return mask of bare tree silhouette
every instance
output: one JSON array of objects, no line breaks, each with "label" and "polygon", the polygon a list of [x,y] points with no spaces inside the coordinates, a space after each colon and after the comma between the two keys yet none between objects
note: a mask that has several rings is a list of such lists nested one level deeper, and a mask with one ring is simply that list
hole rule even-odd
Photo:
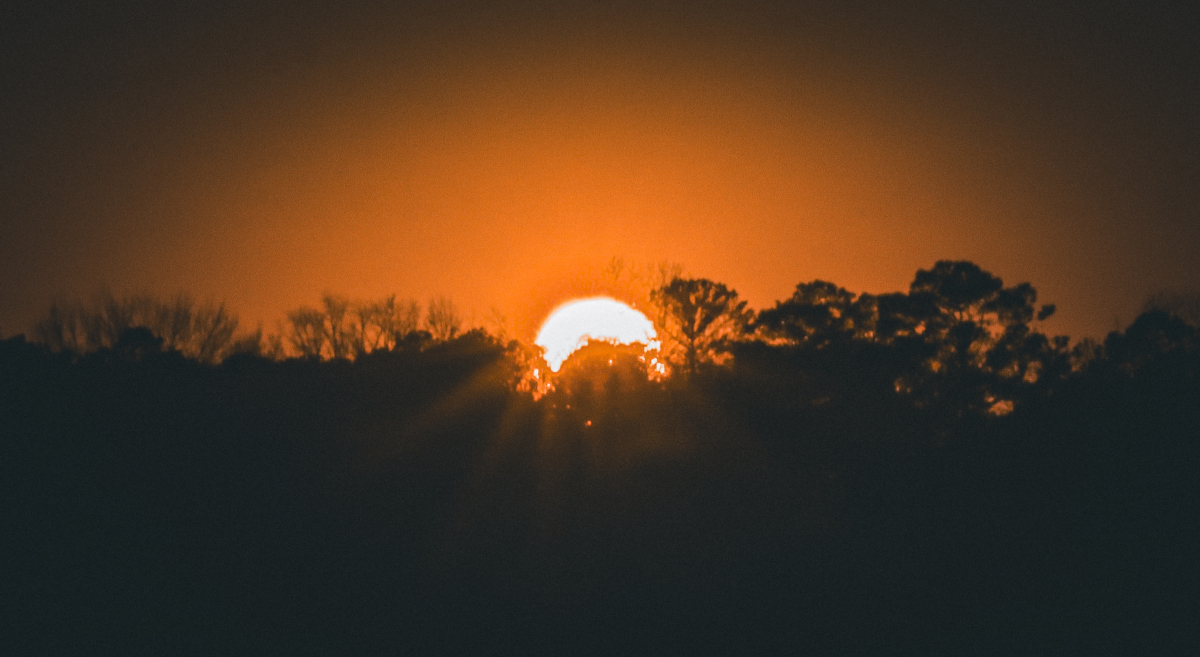
[{"label": "bare tree silhouette", "polygon": [[53,302],[44,318],[34,328],[35,338],[53,350],[84,354],[115,347],[123,334],[131,328],[144,327],[162,341],[162,350],[177,351],[190,358],[216,364],[233,352],[237,341],[242,349],[248,349],[250,336],[235,339],[239,319],[220,302],[197,303],[190,295],[179,294],[166,301],[144,294],[119,297],[106,290],[95,296],[89,305],[79,301]]},{"label": "bare tree silhouette", "polygon": [[288,313],[287,337],[294,351],[302,357],[313,358],[353,359],[366,354],[394,349],[417,330],[421,310],[416,301],[398,301],[395,294],[374,301],[354,302],[343,296],[325,293],[320,308],[302,307]]},{"label": "bare tree silhouette", "polygon": [[347,317],[351,306],[350,301],[345,297],[326,293],[321,297],[325,315],[324,326],[327,342],[333,359],[345,359],[354,355],[352,330]]},{"label": "bare tree silhouette", "polygon": [[449,298],[442,296],[430,300],[428,305],[425,326],[435,340],[448,340],[456,336],[462,327],[463,320],[455,306]]},{"label": "bare tree silhouette", "polygon": [[415,300],[398,302],[394,294],[377,301],[360,303],[353,306],[354,320],[350,327],[352,346],[356,356],[381,350],[392,350],[406,336],[416,330],[420,317],[420,307]]},{"label": "bare tree silhouette", "polygon": [[326,337],[324,312],[314,308],[304,307],[287,312],[288,325],[288,340],[293,349],[302,357],[312,359],[320,359],[325,353]]}]

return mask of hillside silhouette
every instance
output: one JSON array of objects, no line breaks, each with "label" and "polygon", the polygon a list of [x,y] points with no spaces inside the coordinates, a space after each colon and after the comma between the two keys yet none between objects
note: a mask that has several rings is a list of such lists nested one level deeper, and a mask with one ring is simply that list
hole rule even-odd
[{"label": "hillside silhouette", "polygon": [[597,342],[577,350],[554,375],[531,346],[467,324],[450,300],[353,302],[333,295],[289,314],[284,334],[238,333],[237,320],[222,305],[143,297],[54,305],[33,335],[0,342],[0,466],[3,470],[4,625],[15,654],[526,654],[745,654],[760,652],[863,654],[1186,654],[1194,645],[1192,609],[1197,581],[1200,442],[1200,329],[1169,308],[1152,308],[1099,343],[1046,335],[1037,327],[1054,312],[1027,282],[1010,286],[970,261],[942,261],[916,274],[908,292],[858,295],[825,280],[800,283],[790,298],[756,312],[721,282],[676,276],[649,294],[670,369],[664,376],[649,368],[641,347]]}]

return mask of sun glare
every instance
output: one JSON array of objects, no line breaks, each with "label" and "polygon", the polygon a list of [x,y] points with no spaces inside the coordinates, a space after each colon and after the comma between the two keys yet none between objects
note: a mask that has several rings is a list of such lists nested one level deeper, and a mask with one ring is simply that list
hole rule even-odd
[{"label": "sun glare", "polygon": [[651,321],[642,313],[623,303],[607,297],[598,297],[572,301],[560,306],[551,313],[542,326],[534,344],[545,348],[545,359],[555,373],[571,353],[587,344],[591,340],[602,340],[625,344],[639,343],[646,344],[648,348],[657,348],[656,331]]}]

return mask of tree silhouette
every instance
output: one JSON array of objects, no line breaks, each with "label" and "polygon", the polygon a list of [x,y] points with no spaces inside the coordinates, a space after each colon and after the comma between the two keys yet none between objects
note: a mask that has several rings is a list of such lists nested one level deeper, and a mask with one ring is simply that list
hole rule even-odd
[{"label": "tree silhouette", "polygon": [[[233,346],[234,336],[238,323],[237,319],[227,312],[223,304],[198,307],[192,316],[192,329],[190,340],[186,343],[199,360],[207,362],[219,362],[227,354],[227,350]],[[168,345],[173,348],[178,348],[178,344]]]},{"label": "tree silhouette", "polygon": [[354,355],[352,329],[349,322],[348,313],[350,309],[350,301],[344,297],[325,293],[322,297],[324,316],[323,326],[331,355],[335,359],[345,359]]},{"label": "tree silhouette", "polygon": [[416,330],[420,316],[420,306],[414,301],[398,302],[394,294],[377,301],[353,305],[354,322],[349,326],[353,350],[357,356],[381,350],[392,350],[406,336]]},{"label": "tree silhouette", "polygon": [[1200,351],[1200,330],[1173,314],[1163,310],[1144,311],[1124,332],[1111,332],[1104,341],[1104,352],[1109,361],[1119,370],[1127,374],[1132,374],[1148,368],[1161,367],[1165,362],[1173,365],[1188,364],[1195,369]]},{"label": "tree silhouette", "polygon": [[388,351],[396,348],[416,331],[421,307],[414,301],[397,301],[395,294],[376,301],[354,302],[343,296],[324,293],[320,308],[302,307],[288,313],[288,340],[294,351],[302,357],[312,359],[330,358],[337,359],[351,359],[378,351]]},{"label": "tree silhouette", "polygon": [[905,300],[889,297],[885,304],[881,298],[879,325],[886,326],[893,340],[908,337],[910,342],[920,341],[927,349],[923,371],[914,371],[905,384],[908,389],[922,388],[925,401],[940,399],[955,409],[972,412],[997,408],[996,403],[1010,404],[1021,383],[1033,383],[1043,371],[1063,372],[1067,357],[1065,340],[1051,341],[1028,326],[1035,317],[1042,321],[1055,312],[1052,304],[1036,309],[1037,292],[1028,282],[1005,288],[1002,280],[971,262],[942,260],[931,269],[918,271]]},{"label": "tree silhouette", "polygon": [[768,339],[780,339],[796,345],[804,345],[819,348],[831,344],[868,336],[873,327],[875,314],[874,299],[869,295],[856,295],[832,283],[817,280],[810,283],[799,283],[791,298],[782,302],[778,302],[774,308],[762,311],[756,318],[755,325],[764,330]]},{"label": "tree silhouette", "polygon": [[660,328],[677,344],[682,354],[674,357],[685,374],[695,373],[701,362],[712,362],[718,360],[724,343],[742,336],[752,314],[746,310],[746,302],[738,300],[736,291],[707,279],[686,279],[678,277],[651,293],[653,301],[661,306],[666,321]]},{"label": "tree silhouette", "polygon": [[622,344],[601,340],[589,342],[572,353],[562,364],[561,368],[554,377],[556,394],[574,406],[587,411],[607,397],[610,402],[618,396],[644,389],[649,381],[644,345],[638,343]]},{"label": "tree silhouette", "polygon": [[[760,340],[795,352],[775,352],[793,368],[821,373],[805,385],[817,399],[831,398],[835,388],[849,389],[862,386],[841,379],[844,372],[853,372],[856,379],[877,390],[880,381],[920,406],[939,405],[956,413],[971,413],[1012,407],[1013,402],[1035,392],[1035,382],[1060,380],[1073,370],[1067,337],[1048,338],[1029,325],[1034,319],[1043,320],[1055,312],[1052,304],[1035,309],[1036,291],[1028,282],[1006,288],[998,277],[967,261],[940,261],[931,269],[918,271],[907,293],[855,294],[826,281],[799,284],[791,297],[758,314],[755,324]],[[769,356],[760,349],[743,350],[757,367],[777,370],[766,363]]]},{"label": "tree silhouette", "polygon": [[326,342],[325,316],[322,311],[309,307],[303,307],[287,312],[287,318],[289,322],[288,333],[288,339],[291,346],[301,357],[314,360],[319,359],[324,355]]},{"label": "tree silhouette", "polygon": [[1161,310],[1178,317],[1193,326],[1200,326],[1200,293],[1159,292],[1148,297],[1143,305],[1143,312],[1155,310]]},{"label": "tree silhouette", "polygon": [[[197,336],[223,336],[228,315],[181,297],[162,302],[122,297],[54,306],[39,328],[46,349],[18,337],[0,341],[0,456],[6,494],[6,592],[23,603],[8,611],[22,639],[55,654],[74,642],[124,647],[184,638],[215,652],[254,652],[262,632],[244,632],[248,617],[289,653],[360,646],[445,645],[447,634],[470,641],[489,628],[503,628],[459,652],[519,652],[549,626],[573,633],[582,618],[588,646],[608,652],[746,652],[748,639],[823,652],[1037,652],[1047,645],[1087,645],[1101,625],[1161,653],[1188,641],[1199,457],[1200,331],[1175,314],[1153,309],[1098,344],[1042,335],[1036,322],[1052,313],[1029,284],[1009,285],[971,263],[944,261],[920,273],[904,293],[856,294],[827,281],[806,282],[748,324],[749,312],[733,291],[713,281],[674,278],[657,289],[658,328],[679,350],[676,382],[649,380],[643,346],[593,342],[573,353],[553,379],[538,349],[462,326],[449,302],[419,326],[446,327],[437,339],[417,326],[425,308],[390,297],[359,303],[331,295],[288,314],[290,350],[313,360],[226,359],[219,368],[183,362],[180,355],[261,350],[261,331],[214,350]],[[809,626],[884,628],[880,643],[816,648]],[[630,647],[631,626],[656,644]],[[779,623],[803,615],[821,623]]]},{"label": "tree silhouette", "polygon": [[106,291],[93,298],[90,305],[77,301],[53,302],[44,318],[37,323],[33,333],[38,340],[54,351],[69,351],[80,355],[114,347],[124,332],[133,327],[144,327],[162,341],[162,348],[167,351],[177,351],[188,357],[207,363],[218,363],[232,352],[236,343],[242,340],[240,349],[247,349],[249,336],[235,338],[239,321],[221,302],[196,303],[189,295],[179,294],[166,301],[145,294],[120,297]]},{"label": "tree silhouette", "polygon": [[426,327],[435,340],[448,340],[455,337],[462,327],[462,319],[452,301],[446,297],[437,297],[429,301],[426,317]]}]

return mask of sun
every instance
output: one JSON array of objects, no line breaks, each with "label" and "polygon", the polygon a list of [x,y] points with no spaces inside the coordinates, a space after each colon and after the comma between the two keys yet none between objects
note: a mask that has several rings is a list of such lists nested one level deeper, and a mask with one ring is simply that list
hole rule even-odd
[{"label": "sun", "polygon": [[643,343],[650,349],[658,348],[657,334],[653,324],[645,315],[624,303],[608,297],[595,297],[576,300],[561,305],[550,314],[539,331],[535,344],[545,349],[545,359],[553,372],[557,372],[569,355],[592,340],[600,340],[622,344]]}]

